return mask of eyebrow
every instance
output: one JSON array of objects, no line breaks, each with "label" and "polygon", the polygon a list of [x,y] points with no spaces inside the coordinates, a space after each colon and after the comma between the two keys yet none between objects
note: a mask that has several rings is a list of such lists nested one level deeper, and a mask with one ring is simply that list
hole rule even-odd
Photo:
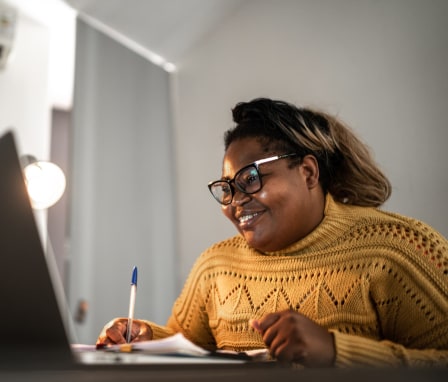
[{"label": "eyebrow", "polygon": [[[237,171],[236,170],[235,174],[233,178],[227,177],[221,177],[220,180],[226,180],[228,181],[234,178],[237,173],[243,169],[252,165],[256,165],[258,167],[260,164],[269,163],[274,161],[292,156],[299,155],[298,153],[291,153],[287,154],[275,154],[268,157],[255,160],[243,166]],[[260,173],[260,175],[264,175],[262,174]]]},{"label": "eyebrow", "polygon": [[268,164],[270,161],[275,155],[274,155],[266,158],[265,158],[254,160],[241,167],[235,172],[233,177],[227,176],[221,176],[220,180],[229,180],[233,179],[238,172],[247,167],[253,165],[255,165],[256,162],[260,162],[257,164],[263,164],[265,159]]},{"label": "eyebrow", "polygon": [[234,173],[233,177],[227,176],[221,176],[220,180],[229,180],[233,179],[238,172],[246,167],[247,167],[254,164],[254,163],[258,161],[259,160],[254,160],[241,167]]}]

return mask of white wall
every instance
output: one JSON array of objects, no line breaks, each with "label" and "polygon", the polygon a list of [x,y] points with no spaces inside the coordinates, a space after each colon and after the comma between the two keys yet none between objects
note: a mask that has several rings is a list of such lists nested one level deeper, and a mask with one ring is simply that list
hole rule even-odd
[{"label": "white wall", "polygon": [[176,92],[177,181],[179,185],[178,203],[178,245],[181,262],[181,277],[185,278],[194,259],[213,242],[234,234],[234,228],[221,214],[219,206],[211,197],[206,186],[208,181],[220,176],[223,151],[222,134],[232,125],[230,110],[237,102],[261,96],[283,99],[300,105],[318,107],[337,114],[352,126],[371,147],[393,185],[393,195],[385,208],[422,219],[448,236],[448,175],[446,169],[445,146],[448,141],[446,114],[448,106],[448,1],[442,0],[256,0],[246,2],[237,14],[211,34],[181,61],[176,63],[178,72],[173,79]]},{"label": "white wall", "polygon": [[173,302],[177,295],[176,270],[175,191],[173,168],[171,114],[169,98],[169,73],[84,22],[80,20],[77,25],[77,50],[72,128],[72,157],[70,206],[71,214],[69,225],[70,246],[69,295],[71,311],[75,312],[80,301],[87,301],[89,306],[85,320],[76,323],[78,340],[84,343],[94,343],[103,326],[112,318],[128,314],[130,276],[133,266],[139,266],[139,290],[135,314],[135,318],[147,318],[163,324],[169,316]]},{"label": "white wall", "polygon": [[[48,87],[48,73],[50,36],[48,28],[18,10],[13,47],[6,66],[0,72],[0,136],[10,129],[14,132],[19,155],[29,154],[41,159],[48,159],[50,150],[50,129],[51,117],[50,112],[51,108]],[[35,213],[42,239],[46,242],[46,226],[47,216],[46,211],[37,211]]]},{"label": "white wall", "polygon": [[[27,52],[29,48],[36,49],[35,53],[40,57],[44,57],[48,62],[46,78],[40,78],[46,80],[45,89],[52,107],[65,110],[70,109],[72,104],[75,44],[75,30],[76,12],[66,4],[65,0],[41,0],[37,1],[23,0],[0,0],[0,5],[14,10],[21,15],[26,15],[36,23],[46,30],[49,47],[45,50],[38,50],[39,46],[35,46],[30,42],[25,45]],[[28,70],[34,63],[31,56],[28,62]],[[17,32],[24,27],[17,25]]]},{"label": "white wall", "polygon": [[[234,228],[221,214],[219,207],[209,194],[206,183],[220,175],[223,151],[222,136],[224,131],[232,125],[230,111],[236,102],[262,96],[279,98],[302,105],[315,106],[337,113],[355,128],[373,149],[379,162],[394,184],[393,196],[385,208],[425,220],[448,237],[448,206],[445,202],[448,186],[444,151],[448,136],[445,115],[448,105],[448,27],[448,1],[441,0],[247,0],[241,9],[212,33],[180,62],[176,62],[179,71],[171,77],[176,111],[176,158],[178,257],[182,282],[195,258],[212,243],[235,233]],[[30,18],[19,15],[14,60],[0,74],[0,134],[9,126],[16,126],[20,151],[44,158],[49,155],[49,133],[50,103],[48,93],[48,63],[50,39],[48,29]]]},{"label": "white wall", "polygon": [[48,91],[48,63],[50,38],[48,29],[34,20],[19,12],[13,49],[6,67],[0,71],[0,135],[10,128],[15,131],[20,153],[33,155],[38,158],[48,159],[50,144],[50,105]]},{"label": "white wall", "polygon": [[[70,109],[72,100],[74,55],[75,13],[61,0],[41,0],[37,3],[26,0],[0,0],[0,6],[13,9],[17,16],[14,32],[13,46],[6,67],[0,70],[0,135],[11,128],[15,133],[19,155],[29,154],[42,160],[50,160],[51,122],[51,108],[56,107]],[[47,210],[40,210],[35,213],[41,235],[45,246],[47,240]]]},{"label": "white wall", "polygon": [[55,107],[65,109],[71,109],[73,86],[75,27],[75,21],[76,13],[72,10],[61,0],[41,0],[34,2],[27,0],[0,0],[0,6],[15,10],[17,17],[13,47],[6,68],[0,71],[0,134],[9,127],[15,128],[22,153],[30,154],[40,159],[49,159],[50,153],[50,140],[51,108]]}]

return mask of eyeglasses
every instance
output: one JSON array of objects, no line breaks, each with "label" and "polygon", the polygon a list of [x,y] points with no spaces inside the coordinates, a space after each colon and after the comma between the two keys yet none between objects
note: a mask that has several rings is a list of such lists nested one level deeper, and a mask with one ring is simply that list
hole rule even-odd
[{"label": "eyeglasses", "polygon": [[238,190],[245,194],[253,194],[261,190],[262,184],[261,176],[259,170],[259,165],[270,162],[298,155],[297,153],[291,153],[258,160],[240,169],[235,175],[233,179],[228,180],[224,179],[213,181],[208,184],[209,189],[216,201],[223,205],[227,205],[231,204],[235,193],[235,189],[232,182]]}]

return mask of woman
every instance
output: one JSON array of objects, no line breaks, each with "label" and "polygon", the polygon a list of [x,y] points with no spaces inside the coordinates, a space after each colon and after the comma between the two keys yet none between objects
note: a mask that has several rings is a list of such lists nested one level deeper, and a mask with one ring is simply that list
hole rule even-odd
[{"label": "woman", "polygon": [[[327,114],[299,108],[284,102],[266,99],[256,99],[250,102],[237,104],[232,113],[236,126],[225,133],[225,151],[221,178],[208,184],[212,195],[220,204],[225,215],[237,228],[239,235],[215,244],[200,256],[193,268],[165,326],[160,326],[148,321],[135,320],[132,329],[133,341],[161,338],[180,332],[200,346],[210,349],[246,350],[267,347],[273,358],[306,366],[414,366],[448,365],[448,243],[440,234],[422,222],[378,209],[390,196],[391,184],[375,164],[368,150],[345,125]],[[115,319],[104,327],[97,344],[123,343],[127,319]]]}]

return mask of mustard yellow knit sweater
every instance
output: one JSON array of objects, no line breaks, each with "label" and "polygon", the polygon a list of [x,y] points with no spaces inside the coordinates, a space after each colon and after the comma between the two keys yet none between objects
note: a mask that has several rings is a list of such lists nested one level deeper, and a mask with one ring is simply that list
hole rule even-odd
[{"label": "mustard yellow knit sweater", "polygon": [[203,253],[196,262],[176,303],[166,327],[150,323],[156,339],[180,332],[201,347],[243,350],[265,347],[260,336],[248,324],[250,318],[260,318],[271,312],[293,308],[330,330],[334,334],[336,349],[335,367],[360,366],[385,366],[406,365],[411,366],[448,365],[448,241],[428,226],[419,221],[373,208],[357,207],[336,203],[331,196],[327,196],[324,220],[310,235],[280,252],[262,253],[249,247],[241,235],[236,236],[216,244]]}]

